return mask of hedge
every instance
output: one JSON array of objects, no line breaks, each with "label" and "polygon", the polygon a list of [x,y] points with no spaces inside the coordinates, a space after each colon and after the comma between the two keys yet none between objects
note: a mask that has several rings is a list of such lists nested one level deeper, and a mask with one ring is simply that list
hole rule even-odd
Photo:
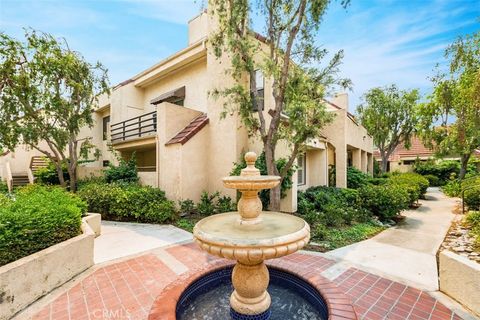
[{"label": "hedge", "polygon": [[176,217],[176,212],[174,203],[166,198],[165,194],[162,190],[148,186],[141,186],[135,183],[107,183],[91,182],[82,184],[77,192],[78,196],[87,202],[89,211],[99,213],[107,220],[163,223],[173,221]]},{"label": "hedge", "polygon": [[480,210],[480,176],[475,176],[477,177],[472,177],[464,180],[461,185],[462,186],[462,190],[464,190],[464,200],[466,205],[468,206],[469,210]]},{"label": "hedge", "polygon": [[357,189],[369,183],[372,178],[369,175],[354,167],[348,167],[347,170],[347,186],[348,188]]},{"label": "hedge", "polygon": [[388,184],[384,185],[368,185],[359,189],[359,198],[361,202],[361,207],[369,211],[373,215],[377,216],[382,221],[388,220],[399,214],[402,210],[407,209],[410,203],[410,196],[404,186],[397,184]]},{"label": "hedge", "polygon": [[426,193],[429,186],[429,180],[419,174],[413,173],[402,173],[400,174],[392,175],[389,179],[389,183],[398,185],[403,186],[408,193],[410,200],[410,204],[412,204],[420,198],[424,199]]},{"label": "hedge", "polygon": [[299,192],[298,201],[298,208],[297,212],[311,224],[320,223],[327,226],[332,226],[348,225],[355,221],[366,221],[369,217],[369,213],[362,209],[358,204],[358,191],[353,189],[343,189],[332,187],[318,186],[309,188],[304,192]]},{"label": "hedge", "polygon": [[81,217],[86,211],[86,204],[76,196],[59,187],[34,185],[18,189],[15,195],[15,201],[3,196],[0,208],[0,266],[34,253],[78,235],[81,233]]}]

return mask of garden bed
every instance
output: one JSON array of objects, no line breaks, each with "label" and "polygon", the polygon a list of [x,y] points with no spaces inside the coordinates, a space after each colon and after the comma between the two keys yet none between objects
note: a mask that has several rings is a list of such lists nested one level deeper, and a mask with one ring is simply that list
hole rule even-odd
[{"label": "garden bed", "polygon": [[[90,267],[94,264],[94,242],[96,225],[99,215],[90,215],[82,219],[82,234],[10,263],[0,267],[0,319],[8,319],[38,299],[69,280],[76,275]],[[92,224],[93,228],[89,225]]]}]

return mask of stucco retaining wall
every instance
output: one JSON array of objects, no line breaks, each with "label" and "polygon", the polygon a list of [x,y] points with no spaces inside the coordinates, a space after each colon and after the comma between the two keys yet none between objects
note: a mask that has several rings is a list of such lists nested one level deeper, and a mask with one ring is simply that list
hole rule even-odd
[{"label": "stucco retaining wall", "polygon": [[439,266],[440,290],[455,299],[478,315],[480,315],[480,264],[470,260],[467,258],[456,254],[447,250],[445,250],[439,253]]},{"label": "stucco retaining wall", "polygon": [[72,278],[93,265],[94,245],[95,232],[89,225],[90,222],[99,233],[99,217],[95,214],[83,218],[82,225],[82,234],[33,254],[8,264],[0,267],[0,320],[9,319],[15,314],[36,300]]}]

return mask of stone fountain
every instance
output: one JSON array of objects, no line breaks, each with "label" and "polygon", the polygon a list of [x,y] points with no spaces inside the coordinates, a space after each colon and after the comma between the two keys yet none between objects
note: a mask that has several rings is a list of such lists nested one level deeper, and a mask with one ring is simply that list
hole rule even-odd
[{"label": "stone fountain", "polygon": [[199,221],[194,228],[194,238],[201,248],[211,254],[236,261],[232,274],[232,282],[234,290],[230,297],[231,314],[234,319],[269,319],[271,298],[267,290],[270,278],[268,269],[265,264],[265,260],[277,258],[291,254],[300,249],[308,243],[310,235],[310,227],[304,220],[293,215],[262,211],[262,204],[258,194],[261,190],[275,188],[280,182],[280,176],[262,176],[255,166],[257,155],[249,151],[245,156],[247,167],[241,171],[241,176],[224,177],[223,182],[225,187],[241,191],[241,197],[238,203],[238,212],[232,212],[214,215]]}]

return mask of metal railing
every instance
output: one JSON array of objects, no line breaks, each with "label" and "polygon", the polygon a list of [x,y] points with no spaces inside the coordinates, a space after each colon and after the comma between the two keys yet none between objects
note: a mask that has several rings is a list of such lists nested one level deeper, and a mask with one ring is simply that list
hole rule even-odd
[{"label": "metal railing", "polygon": [[111,125],[110,130],[111,141],[113,144],[125,141],[139,138],[152,135],[157,132],[157,115],[156,111],[152,111],[154,112],[147,113],[140,116],[136,117]]}]

